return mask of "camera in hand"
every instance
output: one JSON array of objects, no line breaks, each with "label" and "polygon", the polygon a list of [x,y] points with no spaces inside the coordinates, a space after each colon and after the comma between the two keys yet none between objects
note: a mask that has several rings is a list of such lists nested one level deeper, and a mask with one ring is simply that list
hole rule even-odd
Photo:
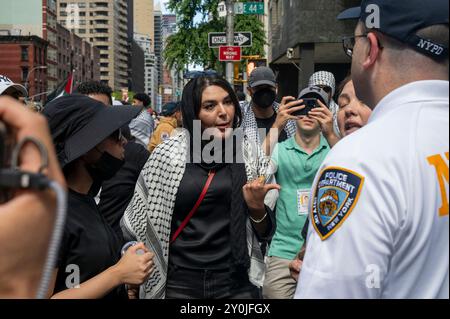
[{"label": "camera in hand", "polygon": [[292,115],[297,116],[307,116],[309,112],[315,108],[320,107],[318,100],[319,100],[328,107],[329,103],[329,95],[321,88],[317,86],[312,86],[303,90],[300,94],[298,99],[304,101],[305,108],[299,111],[292,113]]}]

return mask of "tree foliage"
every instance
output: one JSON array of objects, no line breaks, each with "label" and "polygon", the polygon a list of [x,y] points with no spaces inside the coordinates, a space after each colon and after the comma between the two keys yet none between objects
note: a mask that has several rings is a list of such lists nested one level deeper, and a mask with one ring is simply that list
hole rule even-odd
[{"label": "tree foliage", "polygon": [[[177,14],[178,22],[178,32],[168,38],[164,53],[164,58],[169,67],[174,68],[180,71],[187,69],[188,66],[193,64],[220,71],[224,69],[223,63],[218,61],[218,49],[212,49],[208,47],[208,32],[225,32],[226,28],[226,19],[218,16],[217,8],[220,0],[170,0],[168,6],[171,11]],[[253,33],[253,46],[243,50],[243,55],[264,55],[264,46],[266,42],[264,31],[264,26],[257,16],[245,15],[235,15],[235,31],[249,31]],[[241,2],[246,2],[249,0],[244,0]]]}]

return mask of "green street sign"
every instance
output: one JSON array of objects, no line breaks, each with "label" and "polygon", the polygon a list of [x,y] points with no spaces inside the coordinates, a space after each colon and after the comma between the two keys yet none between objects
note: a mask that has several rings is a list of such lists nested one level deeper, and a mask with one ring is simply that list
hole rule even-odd
[{"label": "green street sign", "polygon": [[244,4],[243,14],[246,15],[253,15],[251,14],[260,15],[264,15],[265,10],[263,2],[247,2],[242,4]]},{"label": "green street sign", "polygon": [[264,3],[262,2],[246,2],[244,3],[240,2],[236,2],[234,10],[235,10],[235,14],[254,15],[264,15],[265,11]]}]

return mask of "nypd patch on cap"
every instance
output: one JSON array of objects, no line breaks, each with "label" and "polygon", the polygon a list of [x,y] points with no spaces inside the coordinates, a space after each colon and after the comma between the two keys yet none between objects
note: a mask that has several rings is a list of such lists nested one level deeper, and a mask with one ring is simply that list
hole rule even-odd
[{"label": "nypd patch on cap", "polygon": [[367,29],[371,30],[375,29],[382,33],[409,45],[419,52],[435,59],[448,57],[448,47],[440,43],[436,43],[429,39],[423,38],[416,34],[419,30],[436,25],[449,25],[449,0],[410,0],[406,1],[400,0],[363,0],[360,7],[347,9],[338,16],[338,20],[356,19],[360,19],[365,25]]}]

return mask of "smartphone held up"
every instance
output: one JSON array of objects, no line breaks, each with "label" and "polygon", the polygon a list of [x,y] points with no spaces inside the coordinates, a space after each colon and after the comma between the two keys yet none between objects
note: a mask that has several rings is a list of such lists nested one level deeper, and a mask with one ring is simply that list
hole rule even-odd
[{"label": "smartphone held up", "polygon": [[300,93],[298,100],[303,100],[305,107],[301,110],[293,113],[292,115],[297,116],[307,116],[312,109],[320,107],[318,100],[320,100],[324,105],[329,106],[329,95],[321,88],[316,86],[312,86],[305,89]]}]

